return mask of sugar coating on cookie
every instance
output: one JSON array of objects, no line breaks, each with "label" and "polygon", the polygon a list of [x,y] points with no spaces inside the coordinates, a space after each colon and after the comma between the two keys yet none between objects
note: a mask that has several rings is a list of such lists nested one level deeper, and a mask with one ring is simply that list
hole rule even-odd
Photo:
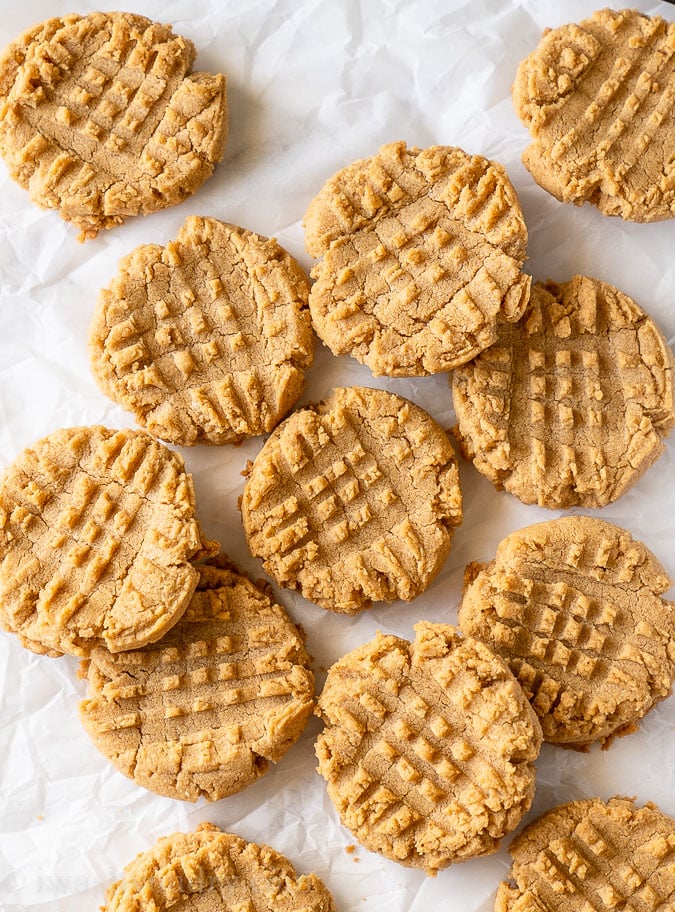
[{"label": "sugar coating on cookie", "polygon": [[211,218],[189,216],[175,240],[165,246],[141,245],[121,261],[117,277],[102,293],[88,333],[93,373],[99,385],[109,397],[134,413],[138,421],[154,435],[178,445],[237,443],[248,437],[270,432],[289,411],[302,391],[305,371],[313,360],[314,340],[307,304],[309,281],[294,259],[273,240]]},{"label": "sugar coating on cookie", "polygon": [[672,585],[667,573],[651,552],[626,531],[601,520],[584,516],[568,516],[520,529],[500,541],[495,559],[488,564],[470,564],[465,574],[466,587],[457,619],[464,632],[485,642],[508,663],[538,715],[546,741],[580,747],[596,740],[608,744],[612,737],[633,731],[640,718],[657,702],[668,696],[675,673],[675,606],[660,597]]},{"label": "sugar coating on cookie", "polygon": [[266,772],[271,762],[278,762],[299,737],[313,709],[314,680],[302,639],[285,611],[263,590],[228,566],[199,565],[199,584],[182,619],[158,642],[143,648],[114,655],[102,646],[93,650],[81,669],[89,684],[88,698],[80,704],[80,718],[97,747],[118,769],[140,785],[165,796],[195,802],[200,796],[213,801],[241,791]]},{"label": "sugar coating on cookie", "polygon": [[86,655],[96,646],[103,645],[112,652],[137,648],[160,638],[183,614],[197,585],[198,573],[190,561],[212,545],[204,539],[196,517],[193,484],[181,458],[143,431],[113,430],[98,425],[58,430],[26,449],[0,477],[0,626],[18,635],[26,647],[40,653]]},{"label": "sugar coating on cookie", "polygon": [[98,231],[121,223],[128,216],[149,213],[180,202],[202,185],[221,158],[227,135],[227,107],[224,75],[191,71],[196,51],[191,41],[173,33],[170,27],[131,13],[95,12],[85,16],[72,15],[47,20],[24,33],[7,47],[0,58],[0,152],[13,178],[29,191],[32,200],[45,208],[55,209],[81,230],[80,239],[95,237]]},{"label": "sugar coating on cookie", "polygon": [[268,846],[247,842],[235,835],[222,832],[211,823],[202,823],[191,833],[176,833],[158,840],[153,848],[139,855],[125,867],[123,878],[109,888],[102,912],[207,912],[219,910],[239,910],[249,912],[336,912],[332,897],[323,883],[315,874],[298,875],[289,860]]},{"label": "sugar coating on cookie", "polygon": [[535,772],[533,764],[541,745],[541,728],[523,692],[504,661],[478,640],[461,637],[453,626],[419,622],[413,644],[395,636],[378,634],[376,639],[350,652],[331,667],[316,709],[327,725],[315,743],[320,772],[327,782],[328,793],[344,823],[367,849],[432,875],[449,864],[496,851],[502,836],[514,829],[532,802]]},{"label": "sugar coating on cookie", "polygon": [[645,222],[675,217],[675,25],[657,16],[648,17],[633,9],[620,10],[602,9],[581,22],[546,31],[538,47],[519,66],[513,88],[513,99],[517,114],[528,127],[533,141],[523,154],[523,162],[541,186],[561,201],[578,203],[591,202],[605,215],[617,215],[629,220]]},{"label": "sugar coating on cookie", "polygon": [[664,451],[664,442],[675,421],[673,406],[672,357],[668,345],[653,321],[633,300],[609,284],[584,276],[574,276],[568,283],[535,283],[527,310],[517,324],[500,324],[496,344],[453,374],[453,398],[458,424],[455,430],[464,453],[487,478],[524,501],[555,509],[573,506],[602,507],[617,499],[640,478]]},{"label": "sugar coating on cookie", "polygon": [[273,433],[250,467],[241,505],[244,528],[252,555],[262,558],[264,569],[282,586],[295,589],[324,608],[349,614],[371,606],[371,602],[414,599],[431,583],[449,553],[453,531],[463,518],[456,457],[446,434],[425,411],[402,397],[380,390],[352,387],[336,389],[325,401],[292,414]]},{"label": "sugar coating on cookie", "polygon": [[309,297],[314,329],[335,355],[350,353],[378,375],[417,376],[447,371],[468,360],[494,342],[497,322],[518,320],[529,298],[530,277],[521,272],[528,236],[516,193],[501,165],[453,147],[436,146],[421,150],[399,142],[383,146],[377,154],[348,166],[330,178],[309,206],[304,219],[307,252],[324,259],[311,270],[315,281]]},{"label": "sugar coating on cookie", "polygon": [[513,841],[509,849],[513,859],[509,882],[502,882],[497,893],[494,912],[586,912],[590,909],[670,910],[675,892],[675,821],[650,802],[639,808],[633,798],[615,797],[606,802],[598,798],[587,799],[556,807],[536,819]]}]

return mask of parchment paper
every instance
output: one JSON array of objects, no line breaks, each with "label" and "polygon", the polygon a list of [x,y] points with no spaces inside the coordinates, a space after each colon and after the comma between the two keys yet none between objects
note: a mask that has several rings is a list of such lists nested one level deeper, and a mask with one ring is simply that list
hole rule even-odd
[{"label": "parchment paper", "polygon": [[[602,2],[513,0],[251,0],[129,0],[125,7],[171,24],[199,48],[197,68],[224,71],[229,81],[232,136],[215,176],[192,198],[175,209],[129,222],[83,245],[55,213],[38,210],[0,164],[0,464],[7,465],[27,445],[58,427],[92,423],[132,427],[134,418],[106,400],[89,373],[86,334],[99,289],[111,280],[120,257],[142,242],[167,243],[188,214],[213,215],[276,238],[309,269],[300,222],[307,204],[333,171],[397,138],[419,146],[446,142],[503,162],[520,195],[530,233],[528,270],[536,277],[566,280],[576,271],[609,281],[631,295],[657,320],[671,344],[675,335],[675,222],[641,226],[603,217],[592,208],[561,205],[537,186],[519,161],[529,137],[513,111],[509,92],[518,62],[536,46],[543,28],[587,17]],[[79,724],[77,708],[85,687],[76,678],[77,660],[34,657],[9,634],[0,634],[0,907],[7,912],[83,912],[97,908],[126,863],[161,836],[209,820],[247,839],[271,843],[303,872],[316,871],[333,892],[339,912],[428,912],[488,912],[509,865],[507,836],[498,854],[449,868],[432,879],[358,848],[352,855],[344,850],[356,840],[340,824],[315,769],[313,742],[321,726],[316,719],[278,766],[238,797],[195,806],[162,798],[135,786],[100,756]],[[469,465],[462,465],[465,519],[444,569],[426,594],[412,603],[378,607],[355,618],[335,616],[285,591],[277,596],[306,631],[320,686],[330,663],[380,630],[410,637],[417,619],[455,622],[463,568],[469,560],[490,560],[499,540],[511,530],[556,515],[498,492]],[[526,820],[560,802],[588,796],[635,795],[675,815],[675,697],[650,712],[638,732],[615,743],[610,750],[582,754],[545,746],[539,759],[536,799]],[[242,487],[241,469],[263,444],[259,438],[238,448],[197,448],[181,451],[195,479],[200,517],[207,531],[246,570],[259,577],[260,568],[247,551],[236,506]],[[598,514],[641,537],[675,576],[675,436],[665,455],[631,492]],[[454,421],[446,375],[420,380],[376,380],[350,357],[337,359],[319,344],[304,400],[316,400],[340,383],[382,386],[412,398],[448,428]],[[39,20],[73,11],[71,0],[1,0],[0,44],[4,45]],[[674,19],[675,8],[665,3],[633,0],[642,11]],[[119,6],[82,0],[77,12]]]}]

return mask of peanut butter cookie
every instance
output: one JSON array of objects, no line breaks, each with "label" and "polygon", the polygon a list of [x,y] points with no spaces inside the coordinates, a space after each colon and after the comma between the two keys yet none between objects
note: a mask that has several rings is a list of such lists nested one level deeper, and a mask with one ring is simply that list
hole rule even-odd
[{"label": "peanut butter cookie", "polygon": [[143,244],[122,260],[115,280],[102,293],[89,331],[93,375],[104,392],[132,413],[152,434],[178,445],[237,443],[250,436],[267,433],[288,413],[302,391],[305,370],[312,363],[314,342],[307,305],[309,282],[297,263],[276,241],[211,218],[190,216],[175,239],[165,247]]},{"label": "peanut butter cookie", "polygon": [[182,619],[157,643],[113,656],[105,647],[96,647],[82,665],[81,675],[89,678],[89,698],[80,705],[81,720],[97,747],[119,770],[139,784],[164,796],[193,801],[202,796],[212,801],[239,792],[261,776],[272,762],[277,762],[300,736],[313,709],[314,681],[300,634],[282,608],[257,586],[219,560],[224,566],[201,565],[198,586]]},{"label": "peanut butter cookie", "polygon": [[199,579],[191,561],[213,545],[204,539],[196,517],[192,480],[179,456],[142,431],[114,430],[96,426],[58,430],[26,449],[0,477],[0,626],[17,634],[26,647],[38,653],[86,655],[98,644],[113,652],[134,649],[157,640],[184,614]]},{"label": "peanut butter cookie", "polygon": [[450,549],[453,531],[463,518],[456,457],[446,434],[425,411],[403,398],[381,390],[355,387],[337,389],[322,403],[296,412],[274,431],[250,467],[241,505],[243,522],[251,554],[262,559],[264,568],[280,585],[298,590],[307,598],[328,609],[349,614],[371,606],[372,601],[412,600],[424,590],[438,573]]},{"label": "peanut butter cookie", "polygon": [[533,141],[522,157],[535,180],[558,200],[577,203],[592,202],[604,215],[617,215],[632,221],[645,222],[675,217],[675,25],[657,16],[648,17],[633,9],[617,10],[601,9],[581,22],[546,31],[538,47],[520,64],[512,92],[516,112],[529,129]]},{"label": "peanut butter cookie", "polygon": [[502,882],[496,896],[495,912],[587,912],[591,909],[671,910],[675,890],[675,821],[649,802],[639,809],[633,799],[616,797],[606,802],[596,798],[579,801],[553,808],[526,827],[510,846],[513,863],[510,883]]},{"label": "peanut butter cookie", "polygon": [[414,643],[379,633],[376,639],[347,654],[330,669],[317,709],[327,726],[316,742],[319,771],[328,782],[328,792],[343,822],[367,849],[432,875],[449,864],[496,851],[502,836],[514,829],[531,804],[534,791],[534,764],[541,745],[541,728],[523,692],[504,661],[478,640],[460,637],[452,626],[419,622]]},{"label": "peanut butter cookie", "polygon": [[464,453],[487,478],[525,502],[556,509],[573,506],[602,507],[617,499],[640,478],[664,451],[664,442],[674,423],[671,351],[657,327],[632,299],[609,284],[583,276],[574,276],[568,283],[535,283],[528,308],[518,324],[500,324],[496,344],[453,374],[453,396],[458,425],[455,431]]},{"label": "peanut butter cookie", "polygon": [[582,516],[570,516],[531,526],[510,534],[499,544],[495,560],[488,565],[472,564],[466,568],[466,587],[458,618],[462,631],[483,641],[506,660],[539,717],[545,740],[583,749],[592,740],[607,744],[615,736],[633,731],[640,718],[657,702],[668,696],[675,673],[675,606],[659,597],[672,585],[665,571],[649,550],[624,530],[598,519]]},{"label": "peanut butter cookie", "polygon": [[222,832],[212,824],[202,822],[193,833],[175,833],[159,840],[151,850],[140,854],[125,867],[123,879],[109,887],[102,912],[218,912],[225,910],[244,912],[336,912],[333,899],[321,880],[314,874],[299,876],[286,858],[267,846],[249,843],[234,835]]},{"label": "peanut butter cookie", "polygon": [[304,219],[307,251],[323,259],[311,272],[316,281],[309,296],[312,319],[318,335],[336,355],[350,353],[377,374],[404,377],[445,372],[463,363],[494,342],[498,322],[518,320],[529,298],[530,277],[521,272],[527,241],[527,232],[516,193],[501,165],[453,147],[437,146],[422,150],[398,142],[382,147],[374,157],[358,161],[334,175],[310,204]]},{"label": "peanut butter cookie", "polygon": [[29,191],[31,199],[44,208],[54,209],[80,229],[80,239],[95,237],[98,231],[121,223],[128,216],[149,213],[183,201],[208,178],[222,155],[227,134],[227,109],[224,76],[190,71],[196,53],[192,42],[172,32],[171,28],[132,13],[97,12],[84,16],[72,15],[48,20],[32,28],[7,47],[0,58],[0,152],[13,178]]}]

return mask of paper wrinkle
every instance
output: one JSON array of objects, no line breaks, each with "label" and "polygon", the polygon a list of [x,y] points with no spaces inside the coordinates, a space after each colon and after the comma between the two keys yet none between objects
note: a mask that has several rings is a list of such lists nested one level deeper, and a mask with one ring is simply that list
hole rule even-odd
[{"label": "paper wrinkle", "polygon": [[[514,112],[509,92],[519,61],[534,49],[544,27],[582,19],[608,3],[588,0],[410,0],[328,3],[317,0],[259,0],[255,3],[135,0],[133,10],[172,25],[197,46],[196,69],[222,71],[227,75],[231,114],[230,137],[223,161],[196,195],[180,206],[124,224],[83,245],[55,213],[37,209],[0,164],[0,463],[7,466],[25,446],[61,426],[101,423],[116,427],[134,427],[133,417],[103,397],[90,374],[86,338],[99,290],[113,279],[120,259],[141,243],[167,244],[189,214],[211,215],[277,238],[309,272],[301,220],[308,203],[334,171],[398,138],[413,146],[448,143],[502,162],[519,194],[529,232],[527,271],[537,279],[565,281],[576,271],[612,282],[652,315],[672,345],[675,340],[675,221],[641,226],[603,217],[591,206],[562,205],[535,184],[519,159],[530,138]],[[243,793],[213,804],[188,805],[146,792],[122,776],[97,752],[80,724],[76,707],[87,691],[74,658],[48,659],[23,650],[14,636],[0,636],[0,904],[5,912],[86,912],[103,904],[105,890],[131,858],[165,835],[209,819],[246,839],[269,842],[302,872],[314,871],[325,880],[341,912],[426,912],[491,912],[498,883],[508,874],[508,836],[497,854],[450,868],[432,879],[365,851],[340,823],[316,768],[313,744],[322,724],[316,718],[283,760]],[[465,564],[493,559],[497,543],[512,530],[559,515],[498,492],[468,464],[460,463],[465,518],[446,564],[427,592],[410,604],[381,605],[352,618],[326,612],[296,594],[275,589],[277,598],[305,630],[319,689],[331,662],[381,631],[411,638],[416,620],[456,623]],[[523,824],[554,804],[588,796],[635,795],[675,816],[675,699],[669,698],[649,713],[636,733],[586,755],[545,745],[539,760],[535,803]],[[264,575],[246,546],[237,505],[243,486],[242,471],[264,442],[256,438],[237,447],[180,449],[195,482],[199,518],[205,529],[254,580]],[[625,527],[645,542],[675,577],[675,437],[654,467],[620,501],[594,514]],[[338,385],[363,384],[407,395],[449,429],[455,421],[447,375],[409,380],[375,378],[351,357],[336,358],[319,342],[301,403],[317,402]],[[41,19],[72,11],[67,0],[29,0],[2,10],[1,46]],[[675,8],[666,3],[637,0],[638,9],[674,20]],[[78,12],[119,6],[112,1],[83,0]]]}]

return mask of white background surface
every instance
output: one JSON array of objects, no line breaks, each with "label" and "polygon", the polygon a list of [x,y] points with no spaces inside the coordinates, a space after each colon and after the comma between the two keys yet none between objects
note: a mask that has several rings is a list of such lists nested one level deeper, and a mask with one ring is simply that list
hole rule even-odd
[{"label": "white background surface", "polygon": [[[604,218],[592,208],[561,205],[535,185],[519,160],[528,138],[511,105],[510,88],[519,60],[536,47],[543,28],[583,18],[604,4],[578,0],[335,0],[211,0],[136,0],[125,7],[171,24],[198,46],[197,68],[223,71],[228,77],[231,108],[230,142],[213,178],[192,198],[177,208],[128,223],[83,245],[55,213],[39,211],[0,165],[0,465],[9,464],[22,448],[58,427],[92,423],[131,427],[133,418],[102,397],[89,373],[85,333],[100,289],[112,279],[119,258],[141,242],[167,243],[188,214],[212,215],[275,237],[309,269],[300,221],[308,202],[333,171],[399,137],[411,145],[450,144],[503,162],[519,194],[530,233],[528,269],[536,278],[564,281],[577,271],[614,283],[653,315],[672,344],[675,333],[675,221],[643,226]],[[85,688],[76,678],[77,660],[40,658],[22,649],[11,635],[0,633],[0,909],[80,912],[96,909],[125,864],[159,837],[208,819],[247,839],[267,842],[288,856],[301,872],[317,871],[333,892],[338,910],[488,912],[508,867],[507,838],[498,854],[447,869],[432,880],[358,848],[353,856],[344,851],[355,840],[339,823],[315,768],[313,742],[320,727],[317,719],[277,767],[238,797],[194,806],[156,796],[133,785],[98,754],[78,722],[77,707]],[[409,637],[418,618],[455,622],[463,568],[468,561],[490,559],[500,538],[511,530],[555,515],[498,492],[468,465],[462,466],[465,519],[444,569],[426,594],[412,603],[378,607],[354,618],[333,615],[286,592],[278,598],[305,628],[320,685],[325,668],[347,650],[371,638],[377,629]],[[675,816],[675,697],[652,712],[636,734],[585,755],[545,746],[539,761],[536,801],[526,820],[559,802],[588,796],[637,795]],[[237,448],[199,448],[182,451],[195,479],[200,517],[206,530],[248,571],[261,573],[247,551],[235,503],[242,489],[241,468],[262,446],[260,438]],[[631,492],[598,514],[641,537],[675,576],[675,436],[663,457]],[[414,399],[448,428],[454,421],[446,375],[416,381],[375,379],[351,358],[337,359],[319,345],[304,399],[318,399],[339,383],[383,386]],[[70,0],[0,0],[0,46],[43,18],[73,11]],[[675,6],[636,0],[640,10],[675,20]],[[85,0],[77,12],[119,7]]]}]

